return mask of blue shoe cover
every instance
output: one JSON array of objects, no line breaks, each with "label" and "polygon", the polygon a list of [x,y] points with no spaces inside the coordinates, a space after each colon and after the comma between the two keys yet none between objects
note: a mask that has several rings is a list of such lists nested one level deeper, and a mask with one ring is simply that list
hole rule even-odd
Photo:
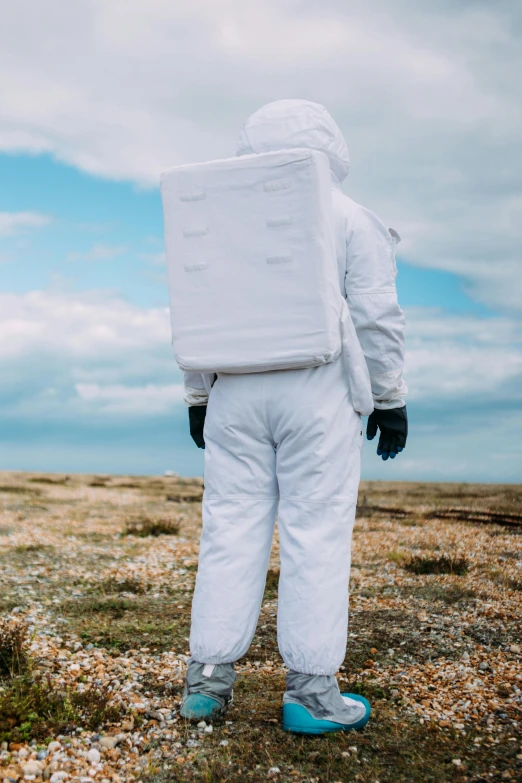
[{"label": "blue shoe cover", "polygon": [[305,707],[296,703],[287,703],[283,705],[283,729],[288,732],[304,734],[312,734],[317,735],[325,733],[360,729],[364,727],[369,720],[371,712],[370,704],[367,699],[362,696],[355,694],[348,693],[341,695],[364,704],[366,711],[365,715],[355,723],[351,724],[341,724],[327,720],[315,719]]},{"label": "blue shoe cover", "polygon": [[179,714],[186,719],[195,720],[205,720],[211,718],[217,718],[223,711],[222,703],[216,699],[203,694],[194,693],[188,696],[183,703]]}]

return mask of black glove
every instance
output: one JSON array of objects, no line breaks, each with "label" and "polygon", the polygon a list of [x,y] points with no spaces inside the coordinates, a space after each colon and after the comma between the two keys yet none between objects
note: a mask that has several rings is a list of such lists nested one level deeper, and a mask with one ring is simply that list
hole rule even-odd
[{"label": "black glove", "polygon": [[205,447],[205,443],[203,433],[206,414],[207,409],[207,405],[201,405],[197,406],[193,406],[189,407],[189,415],[190,433],[194,441],[198,447],[204,449]]},{"label": "black glove", "polygon": [[377,433],[378,428],[380,431],[380,435],[378,444],[377,453],[383,460],[392,459],[405,448],[408,431],[408,423],[406,406],[387,410],[381,410],[375,409],[368,419],[366,434],[368,440],[372,440]]}]

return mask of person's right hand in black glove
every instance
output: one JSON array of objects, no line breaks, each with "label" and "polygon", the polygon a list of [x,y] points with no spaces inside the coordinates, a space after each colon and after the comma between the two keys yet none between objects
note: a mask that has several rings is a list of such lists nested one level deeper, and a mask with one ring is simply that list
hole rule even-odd
[{"label": "person's right hand in black glove", "polygon": [[189,417],[190,433],[194,441],[198,447],[204,449],[205,447],[204,434],[203,436],[204,426],[207,408],[207,405],[198,405],[189,407]]},{"label": "person's right hand in black glove", "polygon": [[372,440],[377,433],[378,428],[380,431],[380,435],[378,444],[377,453],[383,460],[387,460],[389,457],[393,459],[405,448],[408,432],[408,423],[406,406],[398,408],[383,410],[375,409],[368,419],[366,434],[368,440]]}]

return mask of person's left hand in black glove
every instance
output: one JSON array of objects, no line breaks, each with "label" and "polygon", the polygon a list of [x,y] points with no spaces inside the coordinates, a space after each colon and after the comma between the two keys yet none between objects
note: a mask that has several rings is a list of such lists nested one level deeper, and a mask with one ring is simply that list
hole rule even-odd
[{"label": "person's left hand in black glove", "polygon": [[207,405],[198,405],[189,407],[189,417],[190,433],[194,441],[198,447],[204,449],[205,447],[204,434],[203,436],[204,426],[207,408]]},{"label": "person's left hand in black glove", "polygon": [[384,461],[389,458],[393,459],[405,448],[408,432],[408,422],[406,406],[385,410],[381,410],[375,409],[369,417],[366,431],[367,439],[371,441],[380,429],[380,435],[378,444],[377,453]]}]

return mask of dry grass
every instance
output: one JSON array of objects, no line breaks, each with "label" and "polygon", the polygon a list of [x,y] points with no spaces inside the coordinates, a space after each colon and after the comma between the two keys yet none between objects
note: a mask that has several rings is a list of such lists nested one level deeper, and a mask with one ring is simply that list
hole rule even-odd
[{"label": "dry grass", "polygon": [[19,555],[42,554],[53,550],[52,546],[39,543],[33,543],[21,545],[14,547],[14,552]]},{"label": "dry grass", "polygon": [[124,534],[128,536],[136,536],[142,538],[150,537],[155,537],[163,535],[179,535],[179,523],[171,519],[166,518],[158,519],[143,517],[127,524]]},{"label": "dry grass", "polygon": [[110,695],[107,690],[92,684],[82,692],[68,688],[61,688],[48,676],[42,675],[37,668],[38,661],[34,660],[29,653],[29,632],[26,622],[0,620],[0,742],[17,742],[32,739],[41,740],[51,735],[68,731],[77,725],[95,729],[110,721],[116,720],[122,715],[115,705],[110,704]]},{"label": "dry grass", "polygon": [[13,677],[21,674],[27,671],[29,663],[28,649],[29,645],[27,624],[22,621],[7,621],[0,618],[0,677]]},{"label": "dry grass", "polygon": [[92,684],[82,692],[69,688],[61,689],[57,687],[50,677],[25,675],[13,678],[0,692],[0,742],[22,742],[30,739],[41,740],[60,734],[69,733],[78,725],[93,730],[101,729],[105,724],[121,719],[121,712],[115,705],[110,703],[110,693],[105,689]]},{"label": "dry grass", "polygon": [[51,486],[55,486],[66,485],[71,481],[69,476],[62,477],[36,476],[28,479],[28,483],[37,483]]},{"label": "dry grass", "polygon": [[5,485],[0,485],[0,493],[13,494],[28,494],[36,496],[42,494],[42,491],[36,488],[23,485],[13,485],[7,484]]},{"label": "dry grass", "polygon": [[442,555],[438,556],[410,556],[403,564],[404,569],[418,575],[425,574],[449,574],[461,576],[467,573],[469,566],[468,560],[464,557],[456,557],[449,555]]},{"label": "dry grass", "polygon": [[443,585],[436,583],[413,587],[403,588],[403,594],[411,595],[414,599],[426,601],[431,604],[438,602],[450,606],[458,604],[463,605],[477,599],[477,592],[469,587],[457,584]]},{"label": "dry grass", "polygon": [[156,598],[139,595],[132,597],[125,597],[118,595],[95,597],[83,596],[63,602],[62,610],[70,628],[86,643],[112,650],[123,651],[146,647],[157,652],[165,651],[173,648],[187,650],[190,624],[190,604],[182,593]]},{"label": "dry grass", "polygon": [[[79,729],[70,740],[84,753],[91,731],[126,732],[117,764],[102,756],[104,777],[155,783],[173,781],[239,783],[377,783],[477,783],[522,778],[520,679],[520,593],[519,588],[522,539],[518,530],[494,524],[497,511],[514,520],[522,504],[522,489],[514,487],[363,482],[354,537],[349,642],[339,679],[342,690],[363,693],[372,701],[372,720],[362,732],[315,738],[287,736],[279,726],[285,675],[277,645],[278,546],[276,537],[257,631],[247,655],[239,661],[235,700],[224,720],[215,721],[213,734],[205,735],[176,717],[163,724],[157,710],[177,710],[182,689],[200,529],[201,480],[156,477],[64,476],[26,476],[19,473],[2,476],[2,485],[17,487],[14,498],[5,497],[0,575],[0,613],[24,618],[32,637],[24,666],[4,666],[0,682],[0,738],[9,741],[42,740]],[[471,514],[440,517],[434,512],[463,507],[474,510]],[[45,509],[29,490],[45,485]],[[135,730],[122,729],[121,717],[133,714]]]},{"label": "dry grass", "polygon": [[142,595],[147,593],[150,588],[148,584],[137,578],[130,577],[124,578],[117,578],[112,576],[98,583],[91,585],[91,592],[98,592],[107,595],[126,593],[137,595]]},{"label": "dry grass", "polygon": [[278,593],[279,573],[279,569],[269,569],[267,576],[264,595],[264,600],[266,601],[273,600],[277,597]]}]

